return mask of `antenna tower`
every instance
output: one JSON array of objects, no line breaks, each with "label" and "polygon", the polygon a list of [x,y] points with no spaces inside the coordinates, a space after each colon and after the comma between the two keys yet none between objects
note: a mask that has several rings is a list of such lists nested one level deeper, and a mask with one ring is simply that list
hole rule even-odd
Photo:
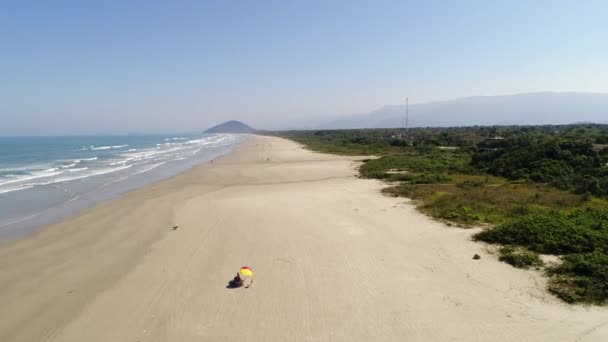
[{"label": "antenna tower", "polygon": [[408,129],[408,121],[409,117],[408,108],[408,97],[406,97],[406,107],[405,124],[405,128],[407,132]]}]

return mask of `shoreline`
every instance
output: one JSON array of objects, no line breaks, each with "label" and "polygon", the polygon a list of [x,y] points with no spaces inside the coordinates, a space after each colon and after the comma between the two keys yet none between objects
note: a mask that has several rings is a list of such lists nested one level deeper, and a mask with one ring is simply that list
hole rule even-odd
[{"label": "shoreline", "polygon": [[17,218],[0,225],[0,246],[28,237],[38,232],[45,227],[56,224],[77,216],[84,211],[92,208],[101,203],[117,199],[126,194],[178,176],[211,161],[219,156],[226,155],[241,144],[246,142],[247,135],[240,137],[241,141],[227,148],[223,148],[189,161],[183,165],[172,165],[170,169],[158,169],[141,177],[132,178],[125,176],[120,183],[116,180],[105,183],[93,190],[81,193],[74,198],[55,204],[40,211],[32,212],[26,216]]},{"label": "shoreline", "polygon": [[[401,199],[381,195],[382,182],[356,178],[356,158],[309,152],[294,142],[278,138],[255,136],[213,162],[202,164],[180,174],[97,204],[73,217],[38,231],[34,235],[0,246],[0,341],[173,341],[224,340],[269,341],[300,340],[340,341],[395,340],[529,341],[568,340],[603,341],[608,335],[603,308],[569,307],[546,293],[542,277],[498,262],[483,246],[470,240],[471,231],[448,227],[425,216]],[[240,266],[247,264],[255,269],[256,282],[250,289],[229,290],[224,287]],[[475,252],[483,257],[478,262],[470,259]]]},{"label": "shoreline", "polygon": [[[54,268],[65,269],[78,263],[70,254],[87,254],[86,248],[94,243],[92,238],[104,238],[104,228],[88,224],[92,220],[103,217],[119,218],[130,215],[124,210],[115,211],[124,204],[131,209],[138,205],[133,202],[161,194],[176,183],[186,181],[194,175],[204,172],[217,161],[236,152],[250,141],[248,136],[244,141],[233,147],[229,152],[194,166],[184,171],[141,187],[126,191],[112,198],[102,200],[80,210],[76,213],[54,223],[39,226],[28,234],[14,239],[0,241],[0,303],[6,304],[14,294],[7,294],[2,291],[13,286],[4,277],[11,277],[13,281],[25,281],[28,285],[25,289],[21,288],[18,295],[36,296],[38,281],[33,282],[29,279]],[[170,220],[166,220],[155,223],[155,231],[145,235],[143,241],[133,241],[123,249],[130,257],[123,255],[112,262],[111,269],[106,269],[101,277],[97,276],[98,271],[84,269],[89,268],[81,264],[81,272],[85,270],[85,274],[78,274],[84,284],[75,284],[71,286],[62,280],[53,286],[66,288],[65,293],[60,291],[52,295],[44,294],[52,301],[57,299],[52,297],[63,294],[76,294],[75,287],[87,290],[63,303],[52,303],[60,308],[39,307],[47,314],[42,314],[36,310],[23,310],[23,314],[28,316],[27,320],[21,322],[11,315],[19,312],[20,303],[13,308],[0,306],[0,340],[31,341],[33,336],[40,336],[39,333],[29,336],[28,326],[35,325],[51,334],[57,329],[56,324],[65,324],[84,307],[84,305],[102,291],[118,280],[137,264],[138,260],[145,255],[145,251],[163,236],[165,227],[170,227]],[[37,260],[33,269],[18,270],[10,264],[18,265],[20,260],[28,257],[28,250],[51,249],[48,254],[55,260]],[[17,331],[5,336],[5,327],[17,325]],[[174,196],[176,201],[185,201],[187,197],[175,192],[168,195]],[[155,208],[170,217],[171,206]],[[90,231],[81,231],[80,226],[89,226]],[[69,278],[72,271],[68,270],[63,276]],[[12,266],[12,274],[6,271]]]}]

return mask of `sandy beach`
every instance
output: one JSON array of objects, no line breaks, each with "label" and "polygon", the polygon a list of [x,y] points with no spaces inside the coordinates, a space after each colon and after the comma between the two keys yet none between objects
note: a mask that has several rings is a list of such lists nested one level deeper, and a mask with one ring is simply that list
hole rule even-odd
[{"label": "sandy beach", "polygon": [[[538,272],[520,270],[499,262],[484,245],[470,241],[474,231],[450,227],[421,215],[405,199],[382,196],[382,182],[357,178],[357,158],[311,153],[292,141],[277,138],[254,136],[229,154],[180,175],[97,205],[64,222],[47,227],[35,235],[0,247],[0,342],[59,341],[63,342],[102,341],[456,341],[608,341],[608,309],[566,305],[545,292],[545,281]],[[226,284],[244,264],[254,268],[255,282],[250,289],[226,289]],[[477,252],[482,260],[471,259]]]}]

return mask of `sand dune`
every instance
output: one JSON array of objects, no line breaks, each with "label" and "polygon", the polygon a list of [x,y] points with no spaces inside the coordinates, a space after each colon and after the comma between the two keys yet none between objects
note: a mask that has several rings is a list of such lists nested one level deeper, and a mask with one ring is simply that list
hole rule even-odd
[{"label": "sand dune", "polygon": [[[384,186],[379,181],[356,179],[356,159],[307,152],[292,142],[276,138],[253,137],[233,153],[174,178],[109,201],[27,239],[0,248],[0,341],[329,341],[608,341],[608,309],[566,306],[546,293],[543,278],[534,272],[515,269],[496,260],[483,245],[469,241],[472,231],[448,227],[424,217],[402,199],[384,197],[379,191]],[[255,283],[250,289],[225,289],[226,284],[245,263],[255,269]],[[482,260],[471,260],[474,253],[481,254]]]}]

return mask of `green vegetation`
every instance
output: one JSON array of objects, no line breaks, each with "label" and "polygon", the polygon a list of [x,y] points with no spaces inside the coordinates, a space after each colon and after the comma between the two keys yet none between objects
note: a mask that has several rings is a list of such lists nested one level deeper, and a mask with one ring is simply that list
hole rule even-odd
[{"label": "green vegetation", "polygon": [[278,134],[304,144],[314,151],[348,155],[366,155],[375,157],[364,161],[359,171],[362,177],[386,180],[392,184],[383,191],[389,195],[409,197],[414,200],[419,210],[433,217],[463,226],[487,226],[486,230],[476,235],[477,240],[502,245],[500,260],[522,268],[543,266],[537,254],[550,254],[560,256],[563,265],[548,269],[547,274],[551,277],[550,291],[566,301],[605,304],[608,300],[608,125],[583,124],[562,126],[425,128],[410,129],[405,133],[398,129],[307,131],[282,132]]},{"label": "green vegetation", "polygon": [[606,252],[597,251],[590,253],[583,253],[564,256],[562,266],[550,271],[552,275],[549,290],[565,301],[572,303],[581,302],[599,304],[607,304],[608,292],[608,255]]},{"label": "green vegetation", "polygon": [[522,179],[549,183],[561,189],[567,189],[579,194],[590,194],[603,197],[608,197],[608,172],[606,155],[598,153],[594,147],[592,140],[575,137],[547,136],[542,134],[525,134],[511,139],[507,139],[484,142],[472,157],[473,165],[479,169],[486,170],[492,174],[502,176],[513,180]]},{"label": "green vegetation", "polygon": [[484,224],[496,224],[508,221],[513,217],[554,209],[567,210],[604,205],[604,201],[594,201],[588,200],[583,196],[577,195],[541,184],[512,184],[500,179],[479,184],[480,181],[466,181],[454,184],[454,176],[451,184],[415,184],[405,183],[387,188],[383,191],[391,195],[408,197],[414,199],[421,211],[433,217],[465,226]]},{"label": "green vegetation", "polygon": [[536,252],[546,254],[563,255],[577,253],[588,253],[596,251],[608,252],[608,210],[592,209],[574,211],[568,214],[558,211],[525,215],[484,231],[476,235],[476,239],[492,243],[496,243],[522,246]]},{"label": "green vegetation", "polygon": [[500,248],[500,255],[499,260],[507,263],[515,267],[527,269],[531,267],[535,267],[542,266],[542,261],[537,254],[524,250],[514,248],[510,246]]},{"label": "green vegetation", "polygon": [[513,245],[525,248],[538,253],[558,255],[563,256],[563,264],[549,271],[553,275],[550,286],[550,290],[564,300],[570,302],[605,303],[608,299],[608,209],[587,209],[574,211],[568,214],[556,211],[526,215],[498,226],[485,230],[474,237],[485,242]]}]

